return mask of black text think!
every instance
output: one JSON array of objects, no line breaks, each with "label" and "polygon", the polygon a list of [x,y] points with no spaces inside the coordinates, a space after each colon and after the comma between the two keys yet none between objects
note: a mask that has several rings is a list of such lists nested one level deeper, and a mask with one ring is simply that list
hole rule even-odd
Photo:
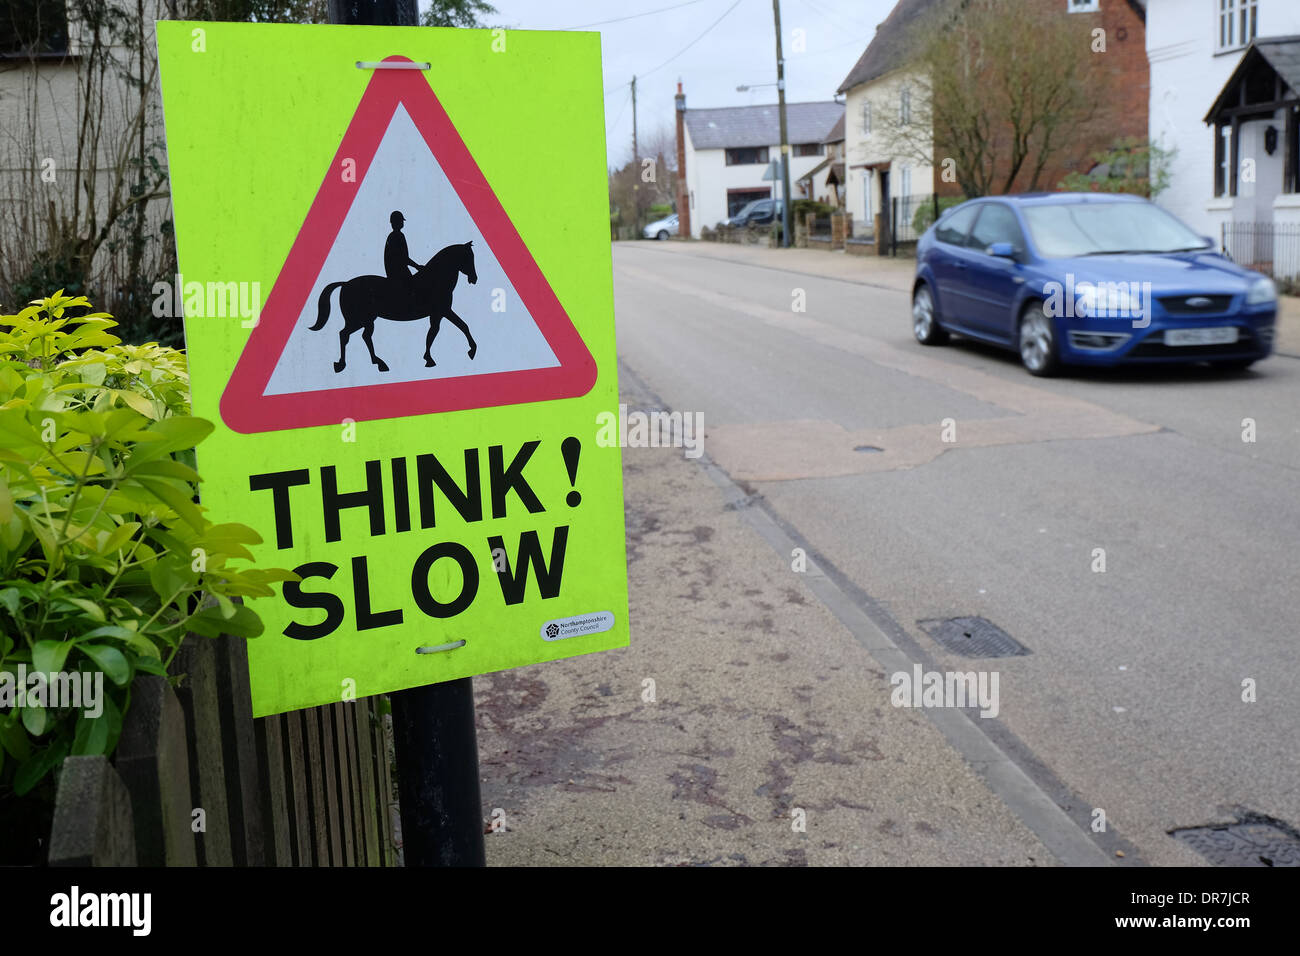
[{"label": "black text think!", "polygon": [[[314,469],[296,469],[250,475],[249,486],[252,492],[270,492],[274,511],[276,547],[283,550],[323,531],[325,542],[342,541],[341,514],[350,509],[366,509],[371,537],[412,531],[415,517],[421,530],[432,529],[453,510],[465,524],[506,517],[511,496],[531,514],[543,514],[546,509],[522,473],[541,442],[525,442],[506,465],[503,445],[487,446],[486,484],[483,480],[479,448],[465,449],[457,469],[459,481],[433,453],[414,456],[414,486],[408,457],[364,461],[364,488],[342,491],[337,466],[327,465]],[[410,590],[416,609],[431,618],[452,618],[472,606],[479,589],[479,564],[472,550],[458,540],[434,542],[416,558],[410,570]],[[486,536],[481,556],[495,569],[505,605],[516,605],[525,600],[530,569],[543,600],[559,595],[569,526],[554,527],[548,560],[536,530],[523,531],[512,556],[500,535]],[[310,561],[292,569],[305,580],[283,584],[283,598],[294,608],[325,611],[325,620],[311,624],[292,621],[283,631],[288,637],[306,641],[326,637],[340,627],[348,615],[344,598],[330,591],[307,591],[302,587],[311,578],[333,579],[341,568],[329,561]],[[357,631],[400,625],[406,616],[403,609],[374,610],[371,600],[371,571],[386,578],[397,572],[383,560],[360,555],[351,558],[352,602]],[[430,584],[430,570],[443,559],[459,566],[461,587],[455,597],[445,602],[434,597]],[[570,483],[576,479],[578,441],[572,437],[563,442]],[[570,508],[579,505],[582,496],[572,490],[565,499]],[[390,503],[393,524],[387,523]]]}]

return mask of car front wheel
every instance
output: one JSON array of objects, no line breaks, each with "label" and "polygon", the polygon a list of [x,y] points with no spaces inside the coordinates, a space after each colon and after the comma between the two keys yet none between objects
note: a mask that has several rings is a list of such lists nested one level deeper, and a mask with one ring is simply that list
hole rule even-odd
[{"label": "car front wheel", "polygon": [[925,345],[941,345],[947,340],[947,333],[938,325],[933,297],[928,285],[922,284],[915,291],[912,311],[914,335],[918,342]]},{"label": "car front wheel", "polygon": [[665,230],[660,230],[657,234],[656,238],[661,241],[669,239],[669,233]]},{"label": "car front wheel", "polygon": [[1032,375],[1044,377],[1054,375],[1059,369],[1058,347],[1052,319],[1041,304],[1034,304],[1027,308],[1022,318],[1019,331],[1019,352],[1023,365]]}]

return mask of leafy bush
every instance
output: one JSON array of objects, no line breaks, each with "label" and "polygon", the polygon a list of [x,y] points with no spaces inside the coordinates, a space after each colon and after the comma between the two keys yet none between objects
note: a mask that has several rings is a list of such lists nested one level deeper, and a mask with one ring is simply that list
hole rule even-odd
[{"label": "leafy bush", "polygon": [[1058,189],[1077,192],[1100,192],[1127,193],[1151,199],[1158,196],[1168,185],[1170,175],[1169,171],[1175,150],[1164,148],[1156,143],[1132,137],[1118,139],[1110,148],[1093,154],[1094,167],[1087,173],[1075,171],[1068,174],[1058,185]]},{"label": "leafy bush", "polygon": [[110,754],[116,745],[136,673],[164,674],[188,631],[211,637],[224,633],[251,638],[263,629],[257,614],[236,599],[272,595],[271,583],[295,578],[291,572],[235,566],[253,558],[245,546],[261,542],[257,532],[241,524],[213,524],[195,502],[199,477],[194,468],[194,446],[212,431],[212,423],[189,415],[189,384],[184,353],[155,344],[125,345],[107,330],[117,324],[104,312],[91,312],[88,300],[61,292],[13,315],[0,315],[0,618],[0,672],[28,671],[103,674],[102,716],[92,718],[82,709],[0,699],[0,807],[25,793],[47,805],[53,802],[53,771],[67,755]]},{"label": "leafy bush", "polygon": [[[934,206],[933,201],[927,201],[918,206],[914,214],[912,223],[915,234],[919,237],[935,221]],[[966,197],[962,196],[939,197],[938,201],[940,216],[944,211],[966,201]]]},{"label": "leafy bush", "polygon": [[834,206],[811,199],[795,199],[790,206],[794,222],[802,222],[807,212],[812,212],[818,218],[828,216],[836,210]]}]

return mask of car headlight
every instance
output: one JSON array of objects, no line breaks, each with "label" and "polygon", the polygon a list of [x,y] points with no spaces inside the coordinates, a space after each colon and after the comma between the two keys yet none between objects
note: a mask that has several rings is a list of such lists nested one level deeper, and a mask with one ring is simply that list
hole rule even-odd
[{"label": "car headlight", "polygon": [[1246,305],[1256,305],[1277,301],[1277,292],[1275,283],[1267,277],[1261,277],[1251,285],[1246,300]]}]

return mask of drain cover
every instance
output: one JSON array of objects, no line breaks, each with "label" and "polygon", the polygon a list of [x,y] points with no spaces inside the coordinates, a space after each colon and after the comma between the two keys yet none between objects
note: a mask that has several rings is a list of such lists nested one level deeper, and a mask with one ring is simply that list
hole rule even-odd
[{"label": "drain cover", "polygon": [[1170,831],[1170,835],[1187,845],[1216,865],[1250,867],[1300,867],[1300,833],[1280,821],[1262,815],[1249,813],[1239,816],[1239,823],[1178,829]]},{"label": "drain cover", "polygon": [[1030,651],[998,626],[981,617],[960,617],[941,620],[923,620],[917,622],[920,627],[943,647],[962,656],[976,658],[990,658],[1029,655]]}]

